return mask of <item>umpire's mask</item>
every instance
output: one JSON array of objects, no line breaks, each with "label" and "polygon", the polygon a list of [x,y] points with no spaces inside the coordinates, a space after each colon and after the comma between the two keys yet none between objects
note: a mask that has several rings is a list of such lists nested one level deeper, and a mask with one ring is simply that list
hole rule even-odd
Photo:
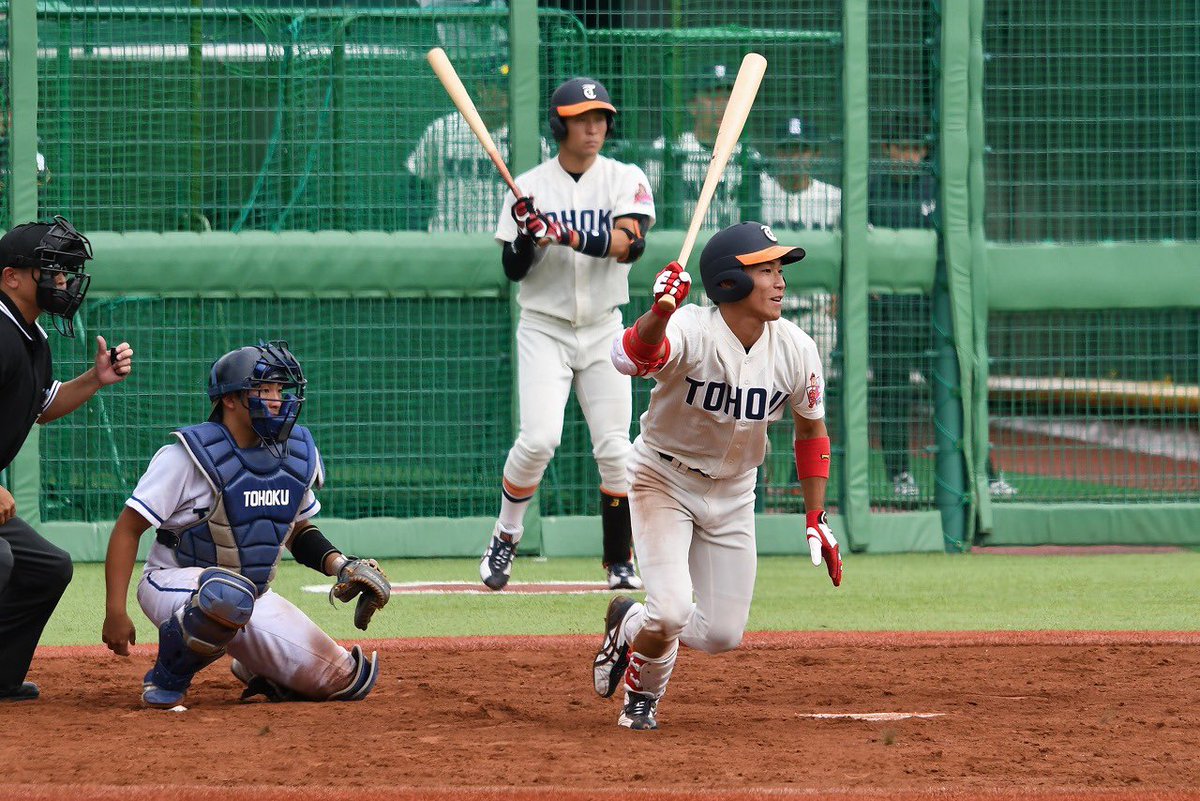
[{"label": "umpire's mask", "polygon": [[[63,336],[74,337],[73,317],[80,307],[90,285],[91,275],[82,271],[84,263],[93,258],[91,243],[62,216],[55,216],[52,222],[34,222],[17,226],[0,238],[0,267],[35,268],[39,270],[36,298],[39,308],[53,317],[54,326]],[[56,278],[61,275],[66,279],[61,287]]]}]

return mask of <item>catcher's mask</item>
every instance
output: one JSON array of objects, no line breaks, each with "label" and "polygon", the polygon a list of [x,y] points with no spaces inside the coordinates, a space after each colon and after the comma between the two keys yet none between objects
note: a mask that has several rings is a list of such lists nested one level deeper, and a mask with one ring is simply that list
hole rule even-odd
[{"label": "catcher's mask", "polygon": [[[91,242],[73,227],[71,223],[60,215],[54,217],[52,222],[39,221],[20,225],[7,232],[0,241],[0,266],[24,269],[38,268],[36,299],[39,308],[52,316],[55,329],[67,337],[74,337],[73,317],[80,307],[90,285],[91,275],[82,271],[84,263],[93,258]],[[56,279],[60,274],[66,280],[60,287]]]},{"label": "catcher's mask", "polygon": [[[208,396],[214,404],[209,420],[220,423],[222,415],[220,398],[232,393],[244,393],[244,404],[248,408],[251,427],[272,454],[279,457],[283,454],[283,445],[288,439],[301,411],[307,383],[298,360],[289,350],[286,342],[277,340],[234,350],[217,359],[211,367],[208,385]],[[281,384],[278,412],[272,413],[267,399],[260,397],[258,391],[267,384]]]}]

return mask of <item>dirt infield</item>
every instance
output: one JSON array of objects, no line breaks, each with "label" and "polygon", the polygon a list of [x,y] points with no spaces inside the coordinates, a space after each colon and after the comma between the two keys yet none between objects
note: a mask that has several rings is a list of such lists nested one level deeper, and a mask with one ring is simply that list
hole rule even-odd
[{"label": "dirt infield", "polygon": [[[750,635],[741,649],[718,657],[684,651],[660,713],[661,730],[642,734],[616,728],[617,702],[597,699],[590,688],[591,637],[491,638],[383,642],[381,682],[367,702],[356,704],[238,704],[238,686],[223,661],[200,674],[183,714],[141,709],[136,701],[142,675],[152,662],[154,647],[139,646],[128,660],[111,656],[102,648],[41,648],[32,675],[46,694],[40,702],[0,706],[0,798],[195,799],[503,799],[665,798],[726,800],[772,797],[875,799],[1055,798],[1070,801],[1200,799],[1200,633],[799,633]],[[868,713],[943,713],[935,717],[879,721],[823,716]]]}]

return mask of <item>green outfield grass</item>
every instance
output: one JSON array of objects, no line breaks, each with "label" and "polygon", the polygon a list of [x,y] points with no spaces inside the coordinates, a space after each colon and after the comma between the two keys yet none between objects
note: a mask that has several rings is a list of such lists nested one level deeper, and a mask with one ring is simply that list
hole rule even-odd
[{"label": "green outfield grass", "polygon": [[[750,630],[1010,630],[1035,629],[1140,630],[1195,630],[1200,597],[1195,578],[1200,572],[1200,551],[1165,554],[1072,556],[925,555],[847,556],[844,586],[834,590],[822,569],[794,556],[761,558]],[[485,595],[400,595],[373,621],[369,635],[382,638],[511,634],[596,634],[607,599],[601,595],[523,595],[499,593]],[[41,640],[46,645],[99,644],[104,605],[103,565],[78,564],[73,582]],[[362,635],[352,626],[350,608],[330,606],[325,596],[300,591],[302,586],[332,581],[289,561],[282,566],[274,588],[299,606],[335,638],[352,639]],[[474,560],[390,560],[383,565],[394,582],[478,580]],[[594,559],[518,559],[514,580],[599,580],[603,574]],[[130,605],[142,642],[154,642],[153,633],[131,594]]]}]

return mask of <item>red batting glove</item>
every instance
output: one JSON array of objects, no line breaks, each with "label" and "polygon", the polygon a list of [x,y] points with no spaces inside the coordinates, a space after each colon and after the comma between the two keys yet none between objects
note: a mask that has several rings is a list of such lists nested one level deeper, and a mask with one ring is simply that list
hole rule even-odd
[{"label": "red batting glove", "polygon": [[671,296],[675,301],[675,308],[679,307],[689,294],[691,282],[690,276],[678,262],[672,262],[657,274],[653,290],[655,303],[652,308],[655,313],[663,317],[669,317],[672,312],[663,312],[658,302],[663,296]]},{"label": "red batting glove", "polygon": [[511,208],[510,212],[517,226],[519,234],[534,238],[539,238],[544,235],[546,224],[545,219],[534,205],[532,196],[525,196],[517,199]]},{"label": "red batting glove", "polygon": [[838,544],[828,524],[825,512],[821,510],[814,510],[806,513],[806,537],[813,565],[818,567],[824,560],[830,578],[835,587],[840,585],[842,576],[842,561]]},{"label": "red batting glove", "polygon": [[579,246],[578,234],[575,230],[557,221],[552,221],[543,215],[539,214],[538,218],[544,225],[544,230],[539,235],[538,245],[544,247],[554,243],[575,249]]}]

